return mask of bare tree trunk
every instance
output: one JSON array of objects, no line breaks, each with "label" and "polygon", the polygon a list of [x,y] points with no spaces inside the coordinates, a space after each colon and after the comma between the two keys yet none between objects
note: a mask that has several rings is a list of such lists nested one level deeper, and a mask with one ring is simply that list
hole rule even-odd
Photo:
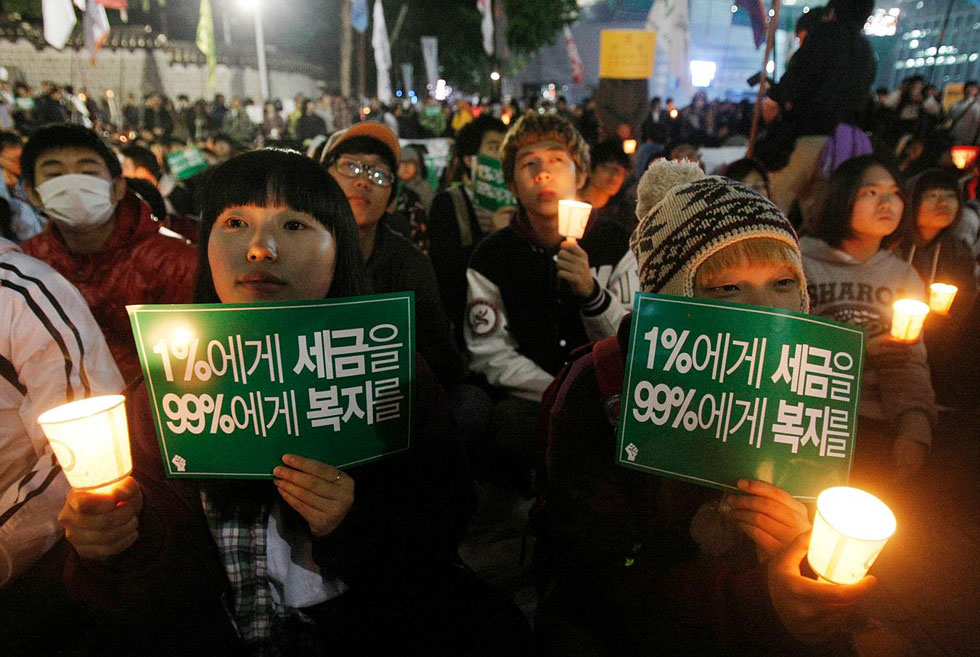
[{"label": "bare tree trunk", "polygon": [[340,77],[340,93],[343,98],[350,98],[351,94],[352,42],[351,0],[339,0],[341,7],[341,28]]}]

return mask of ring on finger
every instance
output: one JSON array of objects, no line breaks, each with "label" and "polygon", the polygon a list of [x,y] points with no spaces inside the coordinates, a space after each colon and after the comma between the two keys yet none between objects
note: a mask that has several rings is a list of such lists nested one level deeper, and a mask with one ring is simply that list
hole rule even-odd
[{"label": "ring on finger", "polygon": [[338,470],[336,477],[332,480],[332,484],[338,482],[341,478],[343,474],[342,472]]}]

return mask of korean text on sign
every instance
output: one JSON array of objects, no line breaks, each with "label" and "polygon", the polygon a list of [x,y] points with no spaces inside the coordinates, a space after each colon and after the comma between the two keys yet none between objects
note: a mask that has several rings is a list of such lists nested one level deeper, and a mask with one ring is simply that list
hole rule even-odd
[{"label": "korean text on sign", "polygon": [[414,297],[409,293],[349,299],[277,304],[202,306],[130,307],[165,462],[176,465],[171,476],[215,476],[268,477],[284,452],[306,455],[341,467],[374,459],[408,447],[414,370]]},{"label": "korean text on sign", "polygon": [[853,449],[863,344],[859,330],[796,314],[724,303],[689,300],[640,294],[636,302],[646,306],[635,314],[627,375],[624,387],[618,463],[720,487],[732,487],[738,477],[755,477],[795,486],[795,494],[807,498],[820,483],[845,483]]}]

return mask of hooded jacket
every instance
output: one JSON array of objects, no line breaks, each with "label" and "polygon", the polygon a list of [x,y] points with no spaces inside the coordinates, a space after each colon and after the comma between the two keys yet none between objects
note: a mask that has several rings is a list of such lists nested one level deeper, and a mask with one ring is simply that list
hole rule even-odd
[{"label": "hooded jacket", "polygon": [[63,532],[57,520],[69,486],[36,421],[39,415],[50,408],[88,396],[118,393],[124,385],[98,327],[80,293],[46,264],[24,255],[14,243],[0,238],[0,587],[32,566],[59,538]]},{"label": "hooded jacket", "polygon": [[197,251],[180,237],[171,237],[161,232],[161,226],[152,217],[149,207],[133,194],[128,191],[115,210],[116,224],[100,253],[88,255],[75,254],[69,250],[56,224],[51,221],[45,231],[22,244],[24,252],[46,262],[80,290],[103,333],[125,382],[136,380],[141,371],[126,304],[170,304],[191,302],[197,263]]},{"label": "hooded jacket", "polygon": [[[899,298],[910,298],[925,301],[925,286],[915,269],[888,250],[881,250],[870,259],[862,262],[816,238],[807,236],[800,240],[811,305],[811,313],[863,328],[868,339],[890,332],[892,316],[892,303]],[[934,423],[936,411],[925,347],[920,340],[910,351],[911,356],[901,368],[885,370],[865,366],[862,384],[860,416],[893,422],[908,412],[922,412]]]}]

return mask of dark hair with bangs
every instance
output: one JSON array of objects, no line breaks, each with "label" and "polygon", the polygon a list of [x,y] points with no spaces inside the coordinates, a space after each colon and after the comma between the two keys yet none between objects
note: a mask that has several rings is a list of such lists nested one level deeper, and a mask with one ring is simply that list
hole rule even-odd
[{"label": "dark hair with bangs", "polygon": [[218,216],[229,207],[284,205],[296,211],[309,214],[329,230],[336,242],[335,272],[327,299],[370,294],[370,286],[361,252],[357,228],[346,197],[341,188],[321,166],[297,152],[278,149],[261,149],[234,157],[210,171],[200,189],[199,204],[201,212],[198,272],[194,295],[195,303],[220,303],[214,287],[208,256],[208,245],[211,229]]},{"label": "dark hair with bangs", "polygon": [[[883,167],[894,180],[899,189],[899,195],[907,208],[908,202],[902,187],[903,179],[899,170],[889,161],[877,155],[862,155],[845,161],[832,173],[827,189],[825,200],[821,209],[814,218],[813,225],[806,229],[805,234],[821,239],[831,247],[839,248],[843,242],[854,237],[852,226],[852,215],[864,174],[869,169],[875,166]],[[882,248],[889,248],[902,239],[909,230],[908,213],[903,211],[903,218],[897,229],[882,241]]]}]

